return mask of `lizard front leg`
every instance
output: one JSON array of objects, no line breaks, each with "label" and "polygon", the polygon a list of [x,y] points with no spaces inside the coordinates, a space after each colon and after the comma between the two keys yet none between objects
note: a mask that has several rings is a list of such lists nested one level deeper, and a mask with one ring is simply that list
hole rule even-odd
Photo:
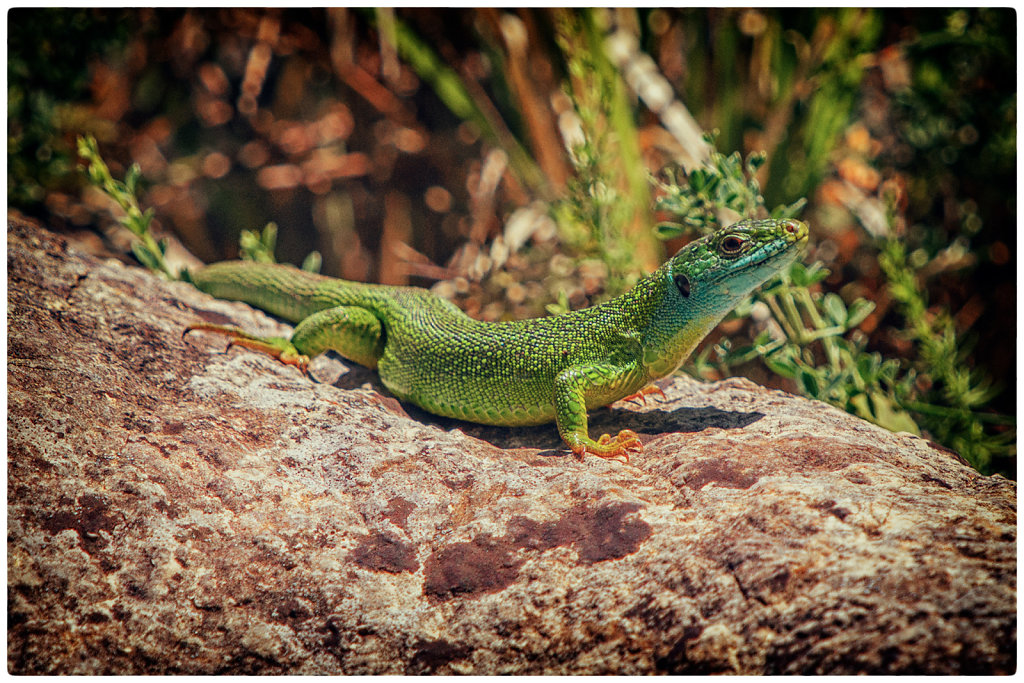
[{"label": "lizard front leg", "polygon": [[328,350],[334,350],[344,357],[370,368],[375,368],[383,350],[383,335],[380,321],[368,309],[352,306],[339,306],[312,313],[297,324],[290,338],[255,336],[233,327],[202,323],[189,326],[185,332],[196,330],[209,331],[228,336],[231,344],[253,349],[270,355],[284,363],[294,365],[305,371],[310,359]]},{"label": "lizard front leg", "polygon": [[637,434],[630,430],[622,430],[613,438],[604,433],[596,442],[588,436],[587,397],[606,396],[628,383],[634,374],[634,369],[608,364],[598,364],[568,368],[555,377],[555,398],[556,420],[560,435],[573,452],[581,458],[587,452],[603,458],[614,459],[627,463],[630,450],[642,451],[642,445]]}]

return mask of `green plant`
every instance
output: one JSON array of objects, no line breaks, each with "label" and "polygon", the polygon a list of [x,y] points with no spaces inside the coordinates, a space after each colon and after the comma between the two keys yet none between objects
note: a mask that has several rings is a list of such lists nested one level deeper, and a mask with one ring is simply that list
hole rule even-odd
[{"label": "green plant", "polygon": [[[694,230],[704,235],[743,217],[766,213],[764,201],[756,175],[767,159],[763,153],[750,154],[744,162],[737,151],[728,156],[712,150],[710,158],[703,167],[692,170],[685,178],[687,184],[679,185],[676,171],[670,168],[665,170],[667,182],[653,181],[661,192],[657,202],[657,208],[672,215],[676,220],[659,222],[655,229],[660,239],[670,239]],[[802,198],[789,205],[780,205],[769,213],[774,218],[796,217],[807,202]],[[704,137],[707,144],[714,146],[717,135],[717,131]]]},{"label": "green plant", "polygon": [[727,372],[733,367],[760,357],[768,368],[776,374],[796,381],[798,388],[804,395],[827,402],[893,431],[920,433],[918,425],[900,404],[899,398],[913,381],[913,375],[901,373],[899,360],[882,358],[880,353],[866,351],[866,336],[856,328],[874,309],[873,303],[859,297],[848,307],[836,293],[817,293],[810,289],[828,277],[829,271],[818,264],[808,267],[796,262],[786,277],[778,279],[754,296],[749,306],[738,310],[737,315],[749,315],[758,302],[765,304],[784,334],[775,338],[769,330],[761,331],[751,345],[734,348],[726,338],[714,347],[708,347],[694,363],[696,368],[706,368],[712,348],[718,356],[717,370]]},{"label": "green plant", "polygon": [[901,242],[891,238],[883,242],[879,262],[888,280],[888,289],[906,323],[905,336],[914,342],[916,353],[908,378],[918,377],[918,381],[902,383],[896,398],[904,408],[917,416],[917,421],[941,442],[956,450],[975,467],[984,472],[992,471],[995,459],[1015,456],[1015,418],[983,410],[999,393],[1000,387],[982,372],[967,366],[968,351],[959,338],[949,311],[941,307],[935,314],[929,310],[926,291],[921,283],[920,270],[912,265]]},{"label": "green plant", "polygon": [[138,185],[141,179],[141,172],[138,164],[132,164],[127,171],[123,182],[114,179],[107,165],[100,154],[96,140],[92,136],[78,137],[77,146],[79,156],[87,162],[86,171],[91,182],[117,203],[125,214],[119,221],[137,238],[132,244],[132,251],[141,263],[152,271],[169,280],[180,279],[180,274],[172,272],[165,259],[167,239],[156,240],[150,233],[150,227],[154,214],[153,208],[142,211],[137,198]]},{"label": "green plant", "polygon": [[568,74],[564,86],[578,128],[578,136],[570,144],[570,157],[575,174],[569,180],[566,195],[552,204],[551,210],[564,243],[582,258],[598,258],[608,269],[606,293],[613,296],[630,288],[650,264],[644,263],[654,252],[647,233],[651,192],[641,158],[637,132],[625,84],[604,53],[599,29],[593,11],[574,12],[562,11],[558,13],[556,40],[564,56]]},{"label": "green plant", "polygon": [[[276,263],[275,251],[277,242],[278,226],[273,222],[268,222],[262,232],[251,230],[242,230],[239,239],[239,252],[242,259],[262,263]],[[320,272],[322,264],[322,255],[317,251],[312,251],[305,258],[299,268],[309,272]]]}]

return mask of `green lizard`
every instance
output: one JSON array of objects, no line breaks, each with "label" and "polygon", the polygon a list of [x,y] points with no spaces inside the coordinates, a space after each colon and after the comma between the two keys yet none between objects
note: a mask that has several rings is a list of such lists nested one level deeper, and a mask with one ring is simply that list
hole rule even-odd
[{"label": "green lizard", "polygon": [[701,340],[743,297],[796,259],[808,237],[807,224],[794,220],[745,220],[689,244],[625,294],[596,306],[554,317],[494,323],[473,320],[448,301],[420,288],[364,284],[329,278],[285,266],[242,262],[216,263],[190,273],[190,279],[201,290],[219,298],[243,301],[297,324],[290,339],[255,337],[235,328],[202,323],[188,328],[227,334],[235,344],[262,351],[304,370],[310,358],[328,350],[378,371],[383,384],[396,396],[435,414],[486,424],[513,426],[542,424],[554,420],[565,443],[580,457],[585,453],[628,461],[629,452],[643,449],[636,433],[626,430],[594,440],[588,436],[588,411],[627,397],[658,391],[649,384],[675,372]]}]

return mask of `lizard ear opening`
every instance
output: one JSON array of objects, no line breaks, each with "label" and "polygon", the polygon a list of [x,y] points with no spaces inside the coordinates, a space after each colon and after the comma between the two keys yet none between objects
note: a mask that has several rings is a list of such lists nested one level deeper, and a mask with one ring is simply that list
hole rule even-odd
[{"label": "lizard ear opening", "polygon": [[676,286],[684,298],[688,298],[691,290],[691,284],[689,279],[682,273],[674,275],[673,280]]}]

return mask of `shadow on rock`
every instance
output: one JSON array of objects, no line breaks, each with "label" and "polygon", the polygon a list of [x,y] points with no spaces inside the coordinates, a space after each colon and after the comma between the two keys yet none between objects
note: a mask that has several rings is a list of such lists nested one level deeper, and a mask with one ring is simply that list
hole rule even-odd
[{"label": "shadow on rock", "polygon": [[[623,429],[630,429],[642,435],[658,436],[671,433],[695,433],[709,428],[730,429],[743,428],[764,417],[764,413],[731,411],[710,407],[691,408],[681,407],[671,410],[654,410],[647,412],[639,412],[618,408],[604,408],[592,411],[590,418],[590,435],[595,438],[604,433],[616,434]],[[541,455],[568,455],[568,450],[561,441],[554,423],[536,426],[518,427],[501,427],[476,424],[435,416],[408,404],[403,404],[411,417],[447,430],[456,428],[468,435],[482,440],[502,449],[541,449]]]}]

